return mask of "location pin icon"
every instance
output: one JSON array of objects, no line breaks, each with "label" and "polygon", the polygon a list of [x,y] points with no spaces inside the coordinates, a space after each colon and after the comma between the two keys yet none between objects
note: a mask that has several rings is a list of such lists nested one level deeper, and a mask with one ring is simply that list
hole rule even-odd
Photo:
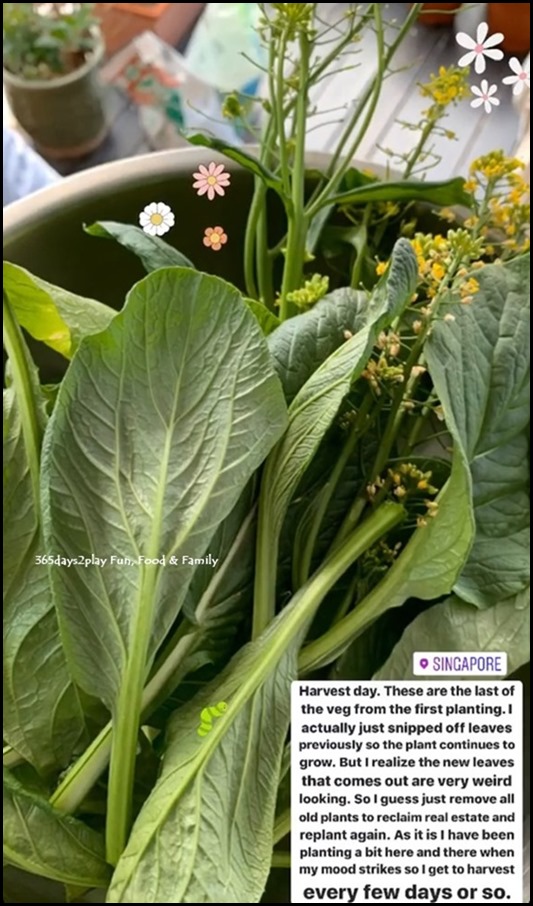
[{"label": "location pin icon", "polygon": [[427,668],[429,663],[428,659],[424,658],[423,657],[420,661],[420,666],[422,669],[426,669]]}]

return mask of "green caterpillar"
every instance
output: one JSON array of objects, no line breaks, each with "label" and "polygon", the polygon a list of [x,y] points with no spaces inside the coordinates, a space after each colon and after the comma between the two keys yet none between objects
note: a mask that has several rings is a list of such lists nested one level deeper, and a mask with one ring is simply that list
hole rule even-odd
[{"label": "green caterpillar", "polygon": [[201,722],[197,732],[200,737],[205,737],[212,729],[213,720],[218,717],[222,716],[227,709],[227,703],[221,702],[215,706],[203,708],[200,715]]}]

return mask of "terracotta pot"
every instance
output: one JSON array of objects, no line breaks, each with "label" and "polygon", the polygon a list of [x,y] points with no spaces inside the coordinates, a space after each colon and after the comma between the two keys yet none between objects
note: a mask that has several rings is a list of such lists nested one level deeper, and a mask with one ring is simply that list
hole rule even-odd
[{"label": "terracotta pot", "polygon": [[98,68],[103,58],[105,48],[99,36],[95,50],[82,66],[70,73],[47,80],[28,80],[4,70],[3,74],[5,90],[15,118],[45,157],[59,159],[81,157],[96,149],[107,135],[107,127],[102,87],[98,78]]},{"label": "terracotta pot", "polygon": [[107,57],[111,57],[127,45],[146,30],[152,31],[165,42],[175,47],[179,45],[190,31],[203,10],[205,3],[183,3],[157,3],[153,4],[133,3],[98,3],[95,10],[99,18],[105,40]]},{"label": "terracotta pot", "polygon": [[425,25],[434,27],[445,26],[452,26],[454,17],[451,12],[460,8],[461,3],[424,3],[419,18],[421,23]]},{"label": "terracotta pot", "polygon": [[526,55],[530,49],[530,3],[488,3],[488,22],[491,33],[500,32],[505,36],[500,48],[511,54]]}]

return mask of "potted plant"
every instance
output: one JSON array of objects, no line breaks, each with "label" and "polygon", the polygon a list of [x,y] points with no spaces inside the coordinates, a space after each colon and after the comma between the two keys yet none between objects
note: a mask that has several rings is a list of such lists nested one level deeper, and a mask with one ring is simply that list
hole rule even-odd
[{"label": "potted plant", "polygon": [[424,3],[420,12],[420,21],[425,25],[434,27],[445,26],[451,26],[453,23],[454,13],[461,7],[462,3]]},{"label": "potted plant", "polygon": [[[58,895],[46,883],[64,883],[71,901],[91,887],[96,902],[289,902],[271,888],[287,864],[290,692],[292,677],[412,679],[412,655],[430,635],[434,649],[469,651],[474,644],[507,651],[510,674],[529,661],[528,617],[526,329],[521,325],[528,294],[526,190],[518,163],[497,152],[474,161],[467,180],[430,181],[412,177],[425,164],[447,108],[465,95],[465,73],[452,66],[420,88],[428,103],[415,149],[395,162],[400,178],[380,179],[351,160],[384,86],[374,80],[353,112],[332,158],[305,159],[310,89],[372,18],[377,35],[383,76],[420,10],[415,7],[389,47],[385,47],[381,3],[352,14],[326,56],[316,58],[315,4],[264,6],[263,37],[270,48],[271,78],[263,143],[256,155],[201,134],[189,137],[194,148],[101,167],[41,194],[38,213],[29,199],[7,210],[4,282],[5,344],[9,362],[5,400],[6,560],[5,834],[7,863],[38,877],[37,903]],[[299,44],[298,67],[287,75],[287,54],[293,41]],[[225,114],[240,117],[239,97],[228,97]]]},{"label": "potted plant", "polygon": [[98,147],[106,135],[106,119],[102,89],[98,79],[98,68],[103,58],[104,48],[97,22],[93,15],[93,4],[85,3],[66,4],[6,3],[3,12],[3,75],[5,89],[15,117],[42,153],[51,158],[63,158],[83,156]]}]

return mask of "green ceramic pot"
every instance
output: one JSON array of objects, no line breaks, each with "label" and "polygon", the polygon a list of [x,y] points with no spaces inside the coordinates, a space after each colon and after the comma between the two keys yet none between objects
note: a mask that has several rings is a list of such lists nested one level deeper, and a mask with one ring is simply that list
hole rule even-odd
[{"label": "green ceramic pot", "polygon": [[39,151],[49,158],[59,159],[80,157],[89,153],[98,147],[106,136],[107,126],[104,102],[104,90],[99,78],[98,69],[104,55],[104,43],[98,34],[94,51],[83,65],[71,73],[48,80],[26,80],[3,69],[4,86],[13,114],[23,130],[27,133]]}]

